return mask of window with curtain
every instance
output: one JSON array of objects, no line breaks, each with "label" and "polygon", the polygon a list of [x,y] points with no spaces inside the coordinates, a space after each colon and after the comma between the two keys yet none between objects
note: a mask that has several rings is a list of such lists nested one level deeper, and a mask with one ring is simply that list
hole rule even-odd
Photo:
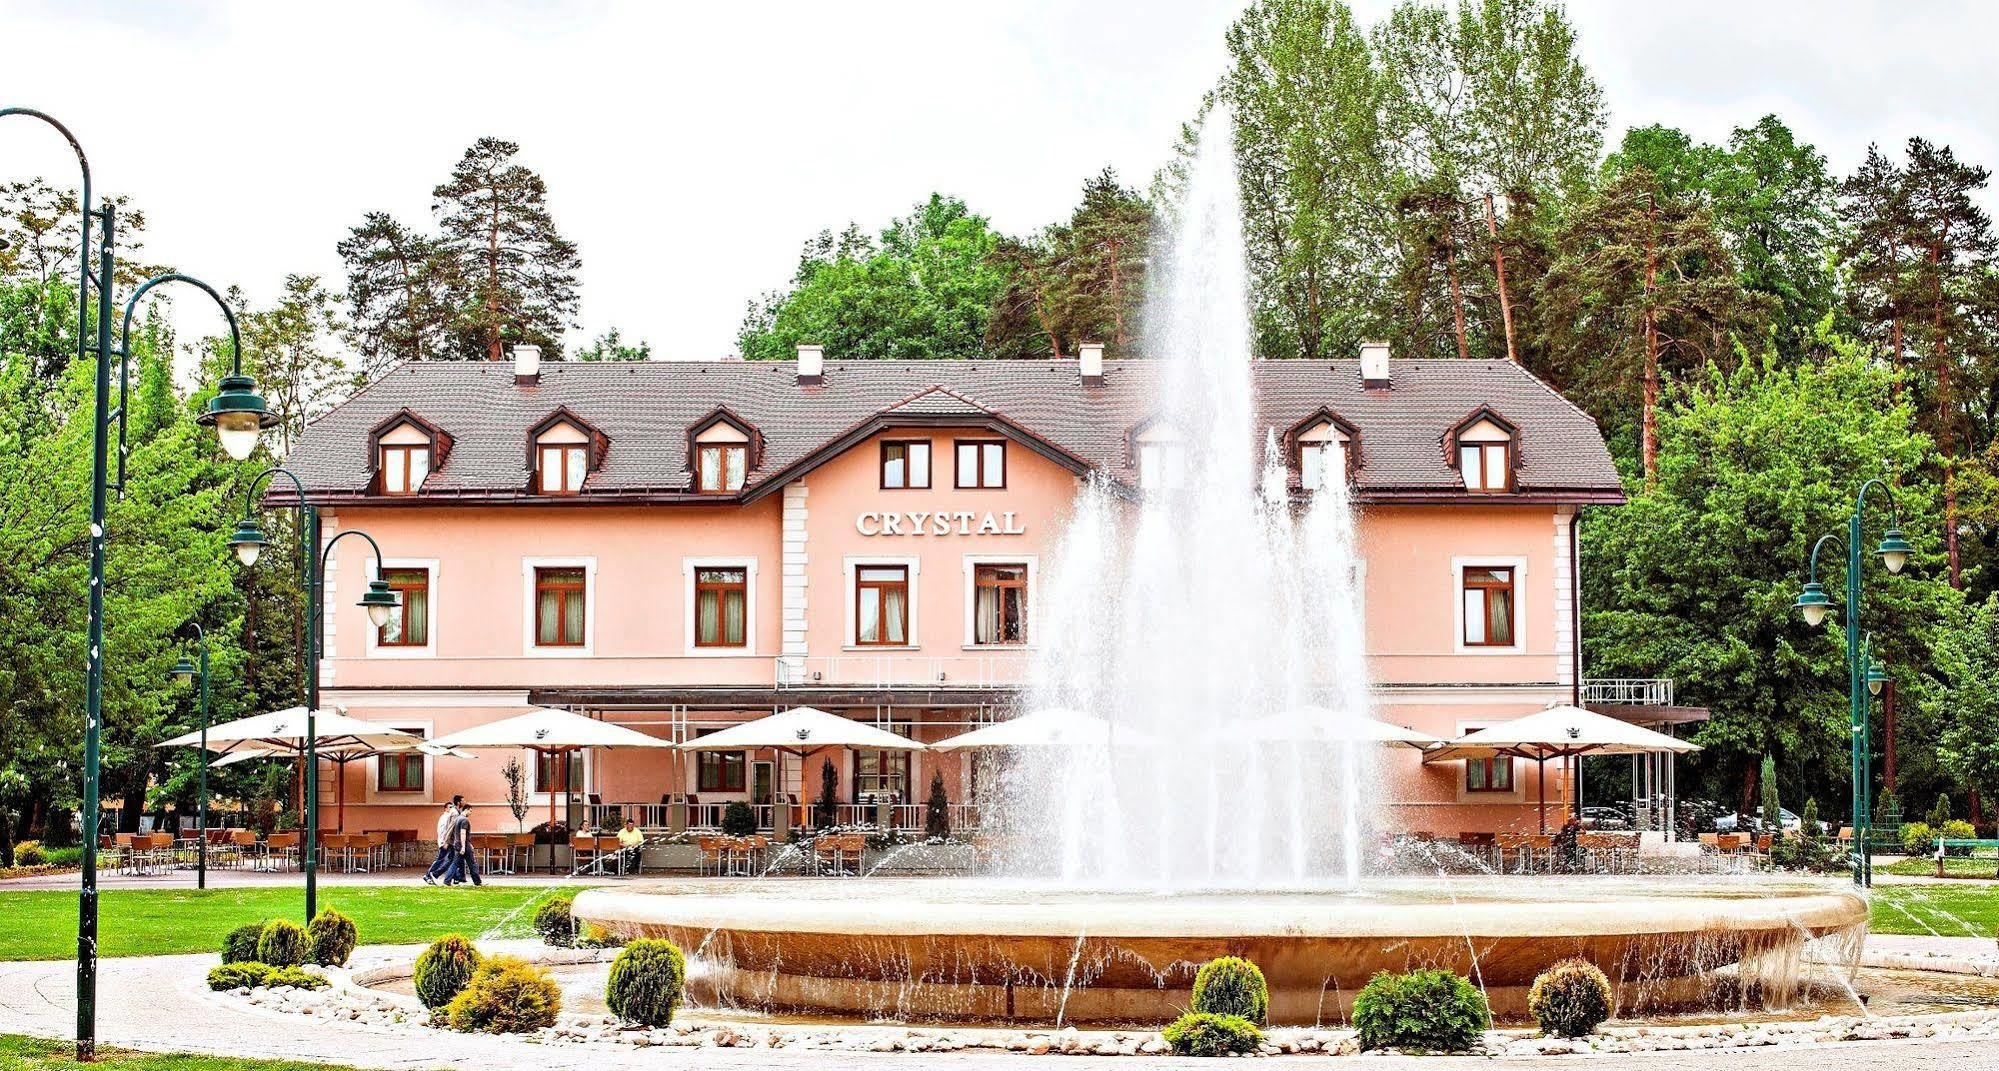
[{"label": "window with curtain", "polygon": [[931,444],[927,441],[886,441],[882,443],[881,477],[880,486],[884,489],[930,488],[931,484],[930,465]]},{"label": "window with curtain", "polygon": [[586,790],[584,771],[584,753],[580,750],[554,754],[536,751],[533,792],[547,794],[570,792],[582,793]]},{"label": "window with curtain", "polygon": [[1345,444],[1334,438],[1319,442],[1307,442],[1300,446],[1300,486],[1306,490],[1319,490],[1328,478],[1346,479]]},{"label": "window with curtain", "polygon": [[1511,442],[1461,443],[1459,447],[1459,467],[1465,490],[1479,492],[1502,492],[1511,489]]},{"label": "window with curtain", "polygon": [[1471,792],[1511,792],[1513,788],[1513,761],[1510,757],[1499,756],[1487,759],[1466,759],[1466,791]]},{"label": "window with curtain", "polygon": [[742,792],[746,790],[746,753],[741,751],[703,751],[697,753],[697,790],[701,792]]},{"label": "window with curtain", "polygon": [[377,644],[383,647],[423,647],[428,645],[430,628],[428,598],[429,573],[427,568],[390,568],[382,571],[382,578],[400,597],[400,605],[390,611],[389,619],[378,629]]},{"label": "window with curtain", "polygon": [[[424,766],[425,756],[420,753],[393,753],[377,755],[377,792],[420,792],[425,789]],[[426,730],[417,727],[399,726],[400,730],[418,737],[427,737]]]},{"label": "window with curtain", "polygon": [[1004,441],[983,441],[962,440],[955,442],[955,486],[960,489],[1003,489],[1006,485],[1006,445]]},{"label": "window with curtain", "polygon": [[1024,564],[984,564],[975,566],[974,617],[974,643],[981,645],[1019,645],[1027,642],[1027,570]]},{"label": "window with curtain", "polygon": [[581,646],[585,644],[586,572],[580,567],[537,567],[535,571],[536,645],[552,647]]},{"label": "window with curtain", "polygon": [[587,447],[582,444],[546,444],[538,447],[537,488],[543,494],[571,494],[579,492],[587,475]]},{"label": "window with curtain", "polygon": [[1468,646],[1511,647],[1515,642],[1514,595],[1514,571],[1512,567],[1468,566],[1462,572],[1463,624],[1463,643]]},{"label": "window with curtain", "polygon": [[856,645],[908,645],[908,602],[909,598],[908,567],[900,565],[863,565],[856,569]]},{"label": "window with curtain", "polygon": [[695,643],[697,647],[746,647],[747,569],[739,567],[720,568],[697,568],[695,572]]},{"label": "window with curtain", "polygon": [[706,493],[726,493],[740,490],[745,485],[747,470],[747,445],[738,444],[702,444],[697,447],[697,490]]},{"label": "window with curtain", "polygon": [[414,494],[419,491],[430,470],[431,448],[427,445],[383,445],[381,449],[380,465],[382,493],[390,495]]},{"label": "window with curtain", "polygon": [[1139,475],[1140,488],[1148,490],[1171,490],[1181,487],[1185,481],[1186,458],[1184,444],[1178,441],[1160,440],[1141,443],[1139,447]]},{"label": "window with curtain", "polygon": [[889,794],[900,800],[910,800],[909,752],[897,750],[855,750],[854,755],[854,785],[856,794]]}]

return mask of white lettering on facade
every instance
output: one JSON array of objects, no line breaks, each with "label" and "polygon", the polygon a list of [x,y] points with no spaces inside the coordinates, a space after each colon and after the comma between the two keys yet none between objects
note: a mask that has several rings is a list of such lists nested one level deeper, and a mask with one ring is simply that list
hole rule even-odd
[{"label": "white lettering on facade", "polygon": [[959,535],[1024,535],[1028,531],[1016,512],[929,511],[895,512],[869,511],[856,515],[855,530],[864,537],[887,536],[949,536],[955,527]]}]

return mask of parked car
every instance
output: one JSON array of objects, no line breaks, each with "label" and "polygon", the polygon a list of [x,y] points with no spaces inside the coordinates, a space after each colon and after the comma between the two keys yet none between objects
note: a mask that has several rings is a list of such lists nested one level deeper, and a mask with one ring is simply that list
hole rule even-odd
[{"label": "parked car", "polygon": [[[1725,833],[1744,832],[1765,832],[1760,815],[1746,818],[1733,813],[1724,813],[1715,819],[1715,828],[1717,832]],[[1787,833],[1797,832],[1801,827],[1801,819],[1794,813],[1780,807],[1779,812],[1779,820],[1782,830]]]},{"label": "parked car", "polygon": [[1611,806],[1587,806],[1581,809],[1581,821],[1584,829],[1610,831],[1628,830],[1633,827],[1630,817],[1623,808]]}]

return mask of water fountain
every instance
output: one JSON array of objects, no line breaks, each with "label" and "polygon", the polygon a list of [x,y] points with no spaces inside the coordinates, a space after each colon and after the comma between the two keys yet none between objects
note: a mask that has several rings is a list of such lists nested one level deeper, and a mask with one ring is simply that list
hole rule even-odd
[{"label": "water fountain", "polygon": [[1807,941],[1861,933],[1866,905],[1846,891],[1760,882],[1680,887],[1650,879],[1360,880],[1371,753],[1361,745],[1246,744],[1230,734],[1230,723],[1314,703],[1360,715],[1369,707],[1351,507],[1340,479],[1295,509],[1274,443],[1253,431],[1247,286],[1230,130],[1218,112],[1192,162],[1149,324],[1150,347],[1173,360],[1147,444],[1159,451],[1161,481],[1139,506],[1095,483],[1081,493],[1040,593],[1044,629],[1065,639],[1037,652],[1023,705],[1095,711],[1111,725],[1109,747],[1019,754],[981,809],[1001,849],[995,877],[977,880],[789,880],[681,883],[583,893],[575,914],[616,931],[663,936],[700,955],[693,995],[714,1003],[905,1018],[1156,1023],[1184,1009],[1194,969],[1215,955],[1246,955],[1267,974],[1273,1022],[1333,1021],[1375,970],[1438,965],[1478,979],[1498,1011],[1518,1010],[1533,976],[1559,957],[1585,955],[1618,980],[1628,999],[1682,1000],[1724,966],[1781,998]]}]

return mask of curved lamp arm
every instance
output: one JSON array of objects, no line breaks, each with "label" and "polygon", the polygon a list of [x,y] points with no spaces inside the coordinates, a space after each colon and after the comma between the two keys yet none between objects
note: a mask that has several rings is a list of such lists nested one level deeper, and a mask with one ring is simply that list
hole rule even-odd
[{"label": "curved lamp arm", "polygon": [[1878,489],[1886,500],[1890,513],[1890,528],[1900,528],[1899,510],[1891,488],[1885,481],[1879,478],[1871,478],[1864,482],[1856,496],[1856,508],[1863,506],[1869,489]]},{"label": "curved lamp arm", "polygon": [[175,271],[147,279],[136,288],[129,298],[124,311],[119,338],[118,352],[120,363],[119,401],[117,411],[119,427],[118,470],[116,485],[122,490],[125,480],[125,466],[129,449],[127,443],[127,421],[129,386],[130,333],[136,308],[145,295],[153,288],[169,282],[182,282],[192,285],[208,295],[222,311],[228,323],[232,352],[232,377],[241,377],[241,348],[240,329],[235,313],[213,286],[195,277]]},{"label": "curved lamp arm", "polygon": [[1842,552],[1846,551],[1845,543],[1839,536],[1832,534],[1827,534],[1820,537],[1814,545],[1809,558],[1807,578],[1808,584],[1816,581],[1816,571],[1819,552],[1826,544],[1831,543],[1840,547]]},{"label": "curved lamp arm", "polygon": [[[319,576],[324,578],[326,565],[334,548],[341,540],[350,536],[358,536],[367,542],[374,556],[376,567],[376,577],[368,582],[367,589],[358,604],[370,610],[400,606],[400,598],[389,588],[384,576],[383,555],[374,537],[360,529],[346,529],[327,540],[317,559]],[[325,600],[321,600],[312,617],[309,627],[315,630],[320,629],[326,610]]]}]

